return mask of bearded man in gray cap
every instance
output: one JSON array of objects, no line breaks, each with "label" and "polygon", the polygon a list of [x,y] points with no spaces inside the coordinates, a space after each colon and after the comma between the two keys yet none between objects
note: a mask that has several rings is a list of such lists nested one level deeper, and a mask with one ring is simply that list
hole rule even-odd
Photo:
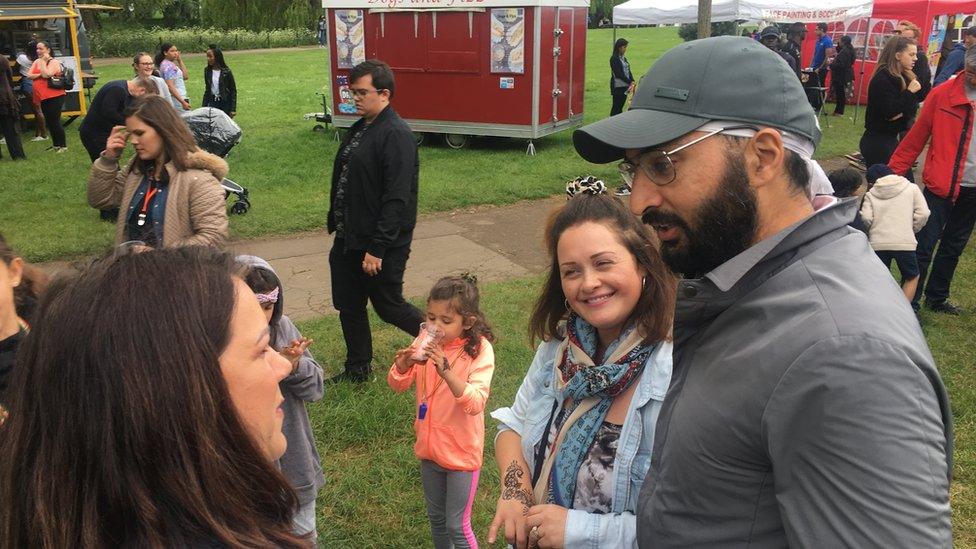
[{"label": "bearded man in gray cap", "polygon": [[679,283],[674,325],[674,365],[671,383],[656,428],[651,467],[637,502],[638,539],[640,547],[952,547],[948,490],[951,473],[951,415],[946,392],[913,312],[888,272],[878,262],[863,234],[848,227],[858,208],[857,200],[817,196],[822,174],[810,157],[821,135],[800,83],[777,55],[756,42],[739,37],[719,37],[685,43],[662,55],[640,83],[629,111],[578,130],[573,136],[577,151],[590,162],[604,163],[622,159],[634,178],[630,209],[656,230],[665,262],[684,277]]}]

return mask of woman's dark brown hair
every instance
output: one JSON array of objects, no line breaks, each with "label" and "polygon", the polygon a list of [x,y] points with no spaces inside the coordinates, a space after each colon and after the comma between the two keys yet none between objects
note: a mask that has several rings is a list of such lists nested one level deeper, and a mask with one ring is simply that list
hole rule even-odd
[{"label": "woman's dark brown hair", "polygon": [[437,281],[430,291],[428,297],[428,301],[449,301],[454,311],[463,317],[465,322],[473,316],[474,322],[471,328],[464,330],[463,335],[467,340],[463,350],[472,358],[476,358],[481,350],[481,337],[492,343],[496,340],[491,327],[480,308],[480,294],[476,280],[471,274],[464,274],[460,276],[446,276]]},{"label": "woman's dark brown hair", "polygon": [[[37,268],[24,262],[20,283],[14,290],[14,296],[16,312],[19,317],[28,322],[32,319],[37,300],[44,291],[48,282],[47,274]],[[14,259],[18,257],[6,241],[4,236],[0,233],[0,260],[9,266]]]},{"label": "woman's dark brown hair", "polygon": [[637,265],[647,271],[641,295],[635,308],[634,317],[638,329],[646,342],[662,341],[669,338],[675,303],[676,279],[663,262],[647,227],[631,214],[619,199],[605,194],[578,194],[551,215],[545,233],[545,244],[550,257],[550,268],[529,322],[530,338],[546,341],[559,337],[559,323],[567,317],[566,298],[562,290],[557,249],[560,237],[568,229],[586,222],[595,222],[608,227],[634,256]]},{"label": "woman's dark brown hair", "polygon": [[[123,114],[126,119],[134,116],[154,129],[162,139],[165,161],[172,162],[177,171],[184,171],[187,167],[187,155],[198,150],[195,140],[185,123],[176,112],[168,101],[156,95],[148,94],[137,98],[124,110]],[[136,157],[135,166],[143,173],[151,172],[154,167],[154,161],[144,161]]]},{"label": "woman's dark brown hair", "polygon": [[8,393],[10,418],[0,431],[0,546],[61,548],[226,546],[235,547],[307,547],[310,543],[292,532],[292,516],[298,500],[286,480],[261,451],[233,407],[218,359],[228,342],[236,295],[231,257],[206,248],[179,248],[124,255],[104,260],[80,273],[55,280],[44,297],[33,330],[21,346]]},{"label": "woman's dark brown hair", "polygon": [[893,76],[900,77],[901,83],[901,89],[904,90],[911,81],[917,78],[912,70],[903,68],[897,58],[896,54],[904,51],[910,46],[918,46],[914,40],[901,36],[893,36],[888,39],[879,55],[877,66],[885,68]]}]

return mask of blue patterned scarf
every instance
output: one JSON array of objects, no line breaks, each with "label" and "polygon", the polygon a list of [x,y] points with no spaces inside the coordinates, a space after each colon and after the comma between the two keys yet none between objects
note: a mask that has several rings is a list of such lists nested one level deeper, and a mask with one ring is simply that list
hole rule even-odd
[{"label": "blue patterned scarf", "polygon": [[[623,392],[639,378],[656,344],[642,344],[633,327],[624,330],[618,338],[605,349],[605,357],[619,356],[614,362],[595,365],[592,357],[596,356],[598,340],[596,329],[573,312],[567,322],[567,346],[558,367],[564,384],[562,391],[563,400],[572,399],[562,416],[568,419],[584,399],[598,397],[599,401],[569,426],[564,425],[560,430],[566,431],[561,443],[552,451],[556,454],[548,484],[549,492],[546,499],[566,508],[572,508],[578,473],[615,397]],[[631,348],[619,348],[627,344]]]}]

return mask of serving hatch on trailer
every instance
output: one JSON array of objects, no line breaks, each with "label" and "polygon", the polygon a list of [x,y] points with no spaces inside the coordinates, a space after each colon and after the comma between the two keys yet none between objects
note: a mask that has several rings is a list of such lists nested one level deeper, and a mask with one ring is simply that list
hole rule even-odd
[{"label": "serving hatch on trailer", "polygon": [[322,0],[328,22],[330,63],[329,72],[333,118],[336,127],[347,128],[358,119],[347,79],[352,67],[367,59],[379,59],[391,65],[397,85],[391,104],[421,140],[426,134],[443,134],[449,147],[462,148],[471,136],[496,136],[528,139],[529,153],[535,152],[532,140],[582,124],[588,0]]}]

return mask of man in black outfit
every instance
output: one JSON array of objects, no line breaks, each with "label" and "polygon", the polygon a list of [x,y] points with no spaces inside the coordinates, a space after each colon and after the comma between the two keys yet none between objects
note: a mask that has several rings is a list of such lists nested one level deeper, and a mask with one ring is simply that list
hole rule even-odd
[{"label": "man in black outfit", "polygon": [[418,309],[405,301],[402,294],[403,278],[416,221],[419,163],[416,143],[412,132],[389,104],[394,94],[394,78],[389,66],[379,60],[367,60],[353,68],[349,75],[350,91],[354,96],[357,112],[363,117],[350,127],[334,159],[327,229],[336,236],[329,256],[333,304],[338,311],[347,350],[344,372],[329,381],[368,381],[371,376],[372,342],[366,307],[369,299],[381,319],[414,336],[418,334],[423,315]]},{"label": "man in black outfit", "polygon": [[787,41],[785,51],[793,58],[798,69],[802,69],[801,59],[801,46],[805,38],[807,31],[806,26],[800,22],[796,22],[791,25],[787,34]]},{"label": "man in black outfit", "polygon": [[[932,77],[924,42],[920,40],[921,30],[916,24],[907,20],[901,20],[893,33],[913,40],[917,46],[917,58],[912,69],[921,85],[921,89],[914,93],[914,103],[906,114],[906,129],[898,135],[900,141],[915,122],[920,103],[924,101],[932,87]],[[914,172],[910,168],[904,175],[910,181],[914,182]]]},{"label": "man in black outfit", "polygon": [[[800,78],[799,64],[794,60],[793,56],[785,52],[780,49],[780,32],[777,26],[768,26],[761,31],[760,37],[760,41],[764,46],[778,54],[789,65],[791,69],[796,75],[799,80]],[[795,44],[794,41],[789,43]]]}]

